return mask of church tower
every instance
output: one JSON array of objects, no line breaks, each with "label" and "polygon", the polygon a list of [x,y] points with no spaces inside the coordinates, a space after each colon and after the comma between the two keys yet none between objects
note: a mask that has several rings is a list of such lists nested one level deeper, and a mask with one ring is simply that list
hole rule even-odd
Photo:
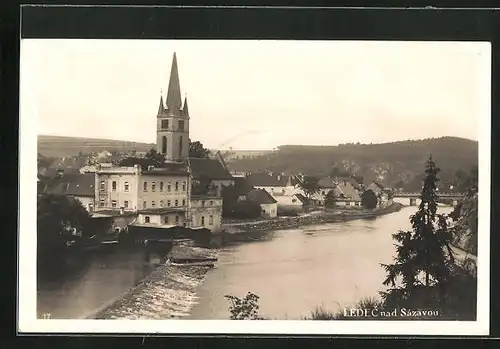
[{"label": "church tower", "polygon": [[166,105],[164,105],[163,96],[160,97],[160,103],[157,116],[157,136],[156,147],[158,153],[164,154],[166,161],[186,161],[189,153],[189,116],[186,96],[184,103],[182,103],[179,79],[176,54],[174,52],[172,63],[169,84],[166,99]]}]

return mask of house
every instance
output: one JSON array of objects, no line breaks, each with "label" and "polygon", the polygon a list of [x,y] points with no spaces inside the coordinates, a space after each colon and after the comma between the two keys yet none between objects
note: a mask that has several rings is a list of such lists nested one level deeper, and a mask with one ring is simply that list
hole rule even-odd
[{"label": "house", "polygon": [[390,199],[389,198],[389,194],[390,190],[386,188],[381,184],[378,182],[374,181],[372,182],[371,182],[369,186],[366,187],[367,190],[370,189],[374,192],[378,199],[378,201],[379,205],[383,206],[389,203]]},{"label": "house", "polygon": [[251,185],[258,189],[263,189],[273,196],[282,195],[292,195],[301,191],[298,187],[299,179],[294,175],[285,175],[284,173],[278,174],[271,172],[262,172],[258,173],[251,173],[246,177]]},{"label": "house", "polygon": [[338,182],[334,192],[335,196],[335,206],[344,207],[350,207],[361,208],[362,204],[360,203],[362,202],[360,193],[356,185],[351,182],[346,180],[347,181],[340,181]]},{"label": "house", "polygon": [[273,218],[277,216],[277,202],[266,190],[262,189],[254,189],[247,194],[247,200],[257,204],[261,207],[261,212],[263,217],[269,218]]},{"label": "house", "polygon": [[195,158],[189,158],[188,161],[190,166],[193,189],[193,193],[202,195],[207,193],[207,189],[215,195],[220,197],[222,194],[222,187],[226,186],[234,185],[234,178],[221,162],[217,159]]},{"label": "house", "polygon": [[40,194],[52,194],[65,195],[77,199],[88,212],[93,212],[95,208],[95,178],[94,174],[83,174],[71,172],[66,174],[63,170],[59,170],[56,176],[52,178],[45,177],[38,182],[38,190]]},{"label": "house", "polygon": [[273,198],[277,201],[277,207],[279,211],[284,212],[301,212],[305,210],[309,205],[307,198],[302,194],[298,193],[299,194],[287,195],[278,195]]},{"label": "house", "polygon": [[222,197],[218,197],[198,195],[193,195],[191,198],[191,217],[192,227],[199,228],[207,228],[213,232],[219,232],[221,228],[222,214],[222,204],[223,202]]}]

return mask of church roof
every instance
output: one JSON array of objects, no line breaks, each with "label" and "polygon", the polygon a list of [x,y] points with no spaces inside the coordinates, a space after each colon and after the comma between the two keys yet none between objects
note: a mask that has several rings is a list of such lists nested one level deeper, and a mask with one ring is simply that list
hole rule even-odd
[{"label": "church roof", "polygon": [[232,180],[233,176],[229,173],[219,161],[215,159],[197,158],[189,158],[189,162],[191,167],[191,171],[193,178],[198,180],[200,179],[223,180]]},{"label": "church roof", "polygon": [[158,111],[158,115],[159,115],[163,114],[165,109],[164,107],[163,96],[160,96],[160,102]]},{"label": "church roof", "polygon": [[184,104],[182,108],[183,115],[187,117],[189,116],[188,104],[187,99],[187,95],[184,100]]},{"label": "church roof", "polygon": [[181,110],[182,104],[179,79],[177,62],[176,53],[174,52],[172,61],[170,77],[166,101],[167,108],[171,111],[177,111]]}]

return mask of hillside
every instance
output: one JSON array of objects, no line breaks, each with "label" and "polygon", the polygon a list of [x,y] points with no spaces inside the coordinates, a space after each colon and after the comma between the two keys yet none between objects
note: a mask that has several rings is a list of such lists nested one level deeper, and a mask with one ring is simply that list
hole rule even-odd
[{"label": "hillside", "polygon": [[83,153],[99,152],[105,150],[110,152],[119,151],[130,151],[134,149],[138,152],[148,152],[155,144],[142,143],[126,141],[89,138],[55,136],[39,135],[38,138],[38,153],[45,157],[69,157],[78,155],[80,152]]},{"label": "hillside", "polygon": [[230,161],[228,165],[232,171],[245,172],[267,170],[274,172],[296,173],[300,172],[321,176],[330,174],[333,167],[364,177],[365,182],[373,180],[377,180],[388,186],[404,187],[409,190],[419,190],[426,160],[430,153],[442,171],[440,176],[444,185],[453,180],[458,169],[467,171],[478,164],[478,142],[466,139],[451,137],[407,141],[379,144],[347,144],[336,146],[311,146],[289,145],[280,146],[277,151],[257,157]]}]

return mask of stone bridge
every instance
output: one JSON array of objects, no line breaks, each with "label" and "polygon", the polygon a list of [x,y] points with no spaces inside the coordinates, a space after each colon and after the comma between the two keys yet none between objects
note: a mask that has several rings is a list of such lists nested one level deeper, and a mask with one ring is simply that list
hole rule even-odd
[{"label": "stone bridge", "polygon": [[[420,197],[421,193],[408,193],[402,192],[404,193],[395,193],[393,196],[393,201],[398,202],[405,205],[409,204],[411,206],[415,206],[421,203]],[[458,203],[463,198],[463,194],[457,193],[438,193],[438,199],[446,199],[451,201],[450,205],[455,207]]]}]

